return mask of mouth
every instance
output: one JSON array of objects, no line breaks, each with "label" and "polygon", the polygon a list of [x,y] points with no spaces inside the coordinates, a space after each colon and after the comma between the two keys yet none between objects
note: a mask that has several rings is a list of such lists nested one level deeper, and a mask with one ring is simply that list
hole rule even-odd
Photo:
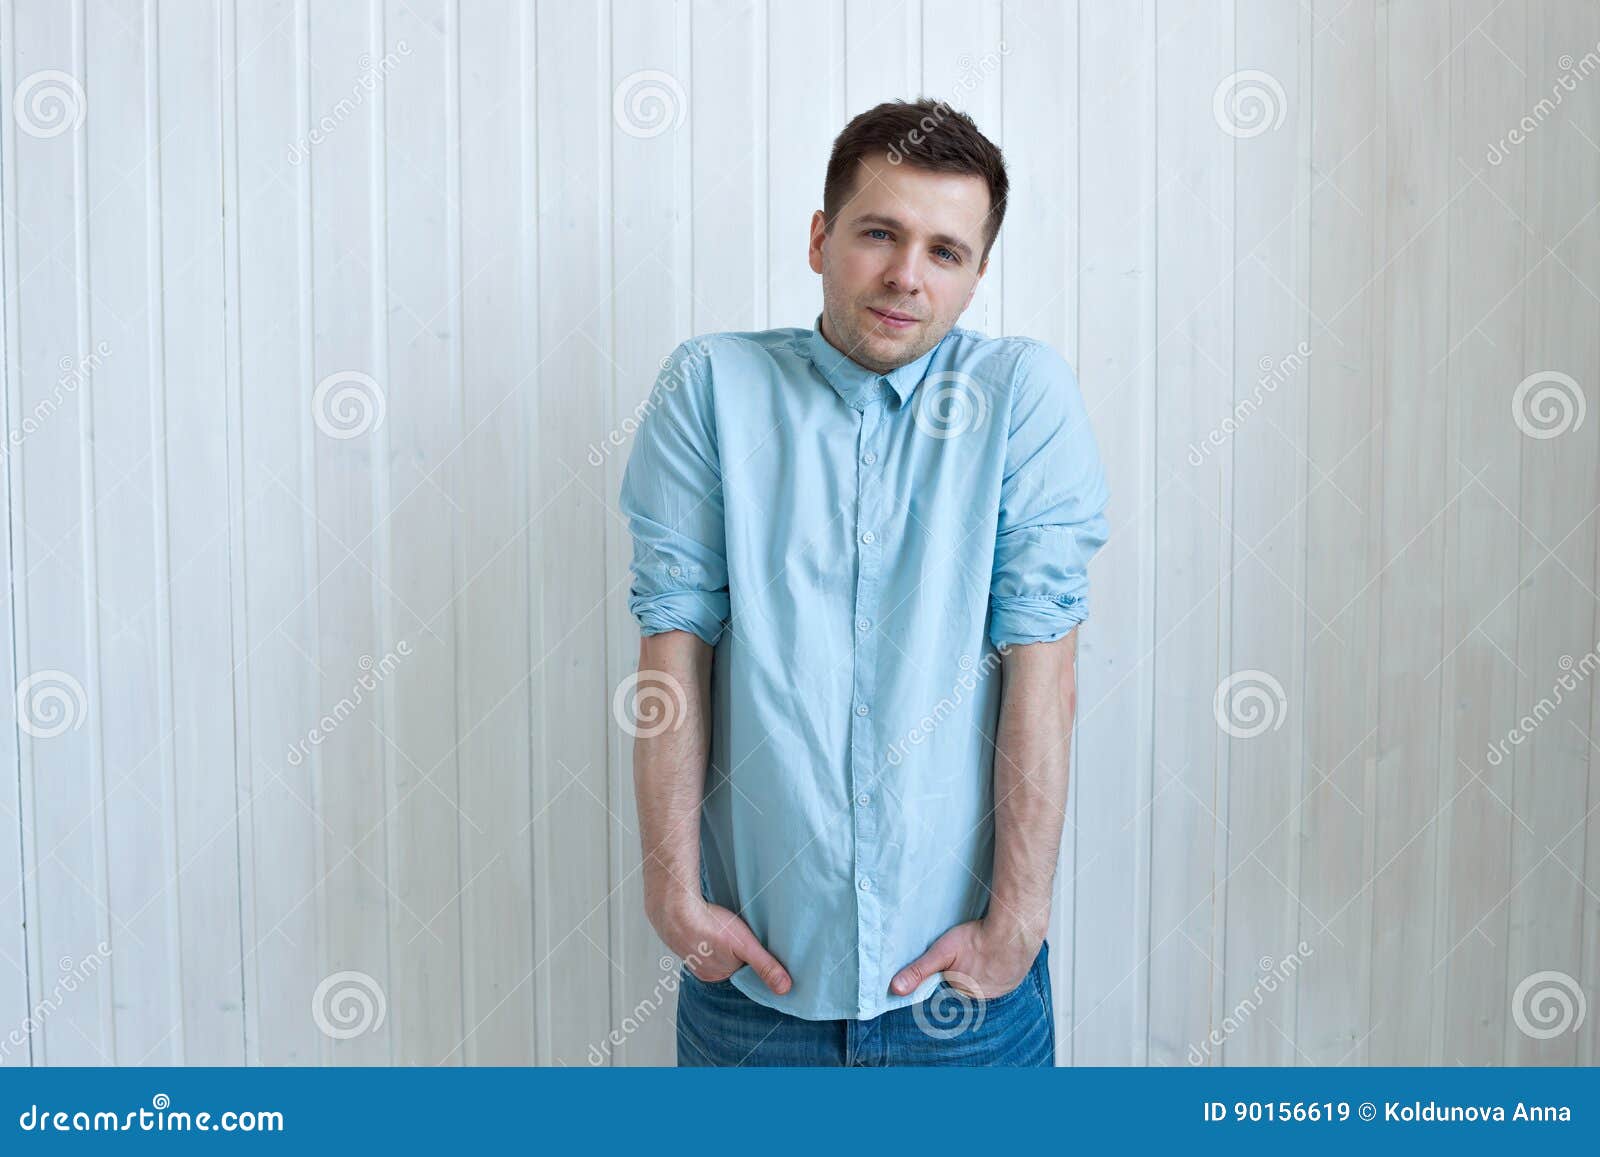
[{"label": "mouth", "polygon": [[880,310],[872,307],[867,307],[870,313],[874,315],[882,325],[892,330],[901,331],[908,329],[919,323],[919,319],[904,314],[897,311]]}]

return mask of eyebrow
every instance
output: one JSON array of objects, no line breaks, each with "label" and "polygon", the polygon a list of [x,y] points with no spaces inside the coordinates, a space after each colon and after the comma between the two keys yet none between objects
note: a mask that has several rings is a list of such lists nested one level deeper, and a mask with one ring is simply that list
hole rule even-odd
[{"label": "eyebrow", "polygon": [[[852,223],[857,226],[875,224],[902,231],[906,228],[903,223],[894,217],[877,213],[860,214]],[[970,259],[974,251],[967,243],[956,237],[942,233],[936,233],[930,238],[934,243],[944,245],[961,253],[964,259]]]}]

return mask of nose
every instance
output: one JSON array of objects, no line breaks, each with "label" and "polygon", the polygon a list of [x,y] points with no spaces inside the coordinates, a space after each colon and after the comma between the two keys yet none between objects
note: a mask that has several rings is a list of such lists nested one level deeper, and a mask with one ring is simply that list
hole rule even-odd
[{"label": "nose", "polygon": [[906,251],[899,254],[885,271],[884,283],[887,288],[898,294],[913,298],[919,292],[922,275],[915,252]]}]

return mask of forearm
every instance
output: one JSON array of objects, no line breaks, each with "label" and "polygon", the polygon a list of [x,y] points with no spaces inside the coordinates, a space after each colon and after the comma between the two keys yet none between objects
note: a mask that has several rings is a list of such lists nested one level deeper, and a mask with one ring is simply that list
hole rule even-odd
[{"label": "forearm", "polygon": [[640,717],[634,752],[634,780],[641,839],[645,910],[658,933],[681,905],[700,899],[700,815],[709,750],[711,648],[696,636],[679,630],[642,637],[636,698]]},{"label": "forearm", "polygon": [[1075,703],[1075,632],[1058,641],[1011,647],[1005,659],[993,778],[995,805],[995,858],[989,919],[1008,922],[1024,937],[1043,940],[1048,924],[1054,876],[1065,817],[1070,759],[1070,741]]}]

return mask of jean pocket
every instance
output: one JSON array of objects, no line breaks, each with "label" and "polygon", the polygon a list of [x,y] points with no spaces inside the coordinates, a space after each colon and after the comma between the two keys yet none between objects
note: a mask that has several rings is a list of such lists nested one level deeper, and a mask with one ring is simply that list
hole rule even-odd
[{"label": "jean pocket", "polygon": [[1042,1005],[1049,1007],[1051,1003],[1049,991],[1048,946],[1046,941],[1041,945],[1041,949],[1030,971],[1030,976]]},{"label": "jean pocket", "polygon": [[700,978],[685,965],[681,969],[682,983],[709,992],[726,991],[734,988],[731,977],[716,981],[707,981]]},{"label": "jean pocket", "polygon": [[[1021,981],[1008,991],[994,996],[982,995],[983,1005],[991,1008],[1006,1005],[1031,991],[1041,1004],[1049,1004],[1045,986],[1048,978],[1047,947],[1042,945],[1040,951]],[[979,999],[963,993],[941,978],[937,991],[947,992],[964,1001],[977,1003]]]},{"label": "jean pocket", "polygon": [[1036,982],[1031,971],[1019,983],[1010,990],[987,1001],[992,1006],[1006,1004],[1026,995],[1031,991],[1037,993]]},{"label": "jean pocket", "polygon": [[1034,983],[1031,974],[1024,976],[1023,980],[1006,992],[993,996],[987,994],[973,995],[958,989],[942,978],[934,994],[946,999],[954,999],[958,1002],[991,1009],[1007,1005],[1028,992],[1030,985]]}]

